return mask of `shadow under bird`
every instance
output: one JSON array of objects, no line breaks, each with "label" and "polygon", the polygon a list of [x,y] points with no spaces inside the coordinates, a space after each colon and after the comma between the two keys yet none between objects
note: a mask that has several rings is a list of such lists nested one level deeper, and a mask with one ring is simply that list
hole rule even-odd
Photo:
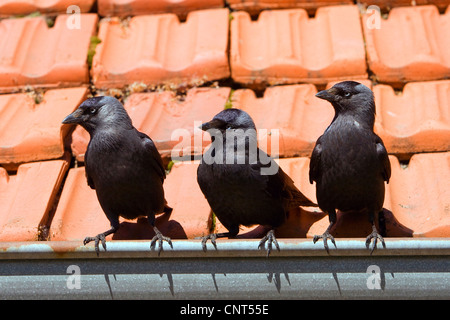
[{"label": "shadow under bird", "polygon": [[161,213],[170,214],[172,210],[167,204],[164,195],[163,183],[166,176],[161,157],[152,140],[145,134],[136,129],[122,104],[116,98],[105,96],[87,99],[72,113],[63,120],[63,124],[79,124],[90,133],[90,139],[85,156],[85,168],[88,185],[95,190],[100,204],[111,225],[111,229],[92,237],[85,237],[83,244],[95,241],[95,250],[99,255],[99,241],[106,251],[105,237],[116,232],[120,228],[119,216],[130,219],[146,216],[155,233],[150,246],[154,250],[157,240],[161,254],[163,239],[172,247],[171,239],[162,235],[155,225],[155,214]]},{"label": "shadow under bird", "polygon": [[374,97],[372,91],[361,83],[350,81],[345,81],[337,84],[327,90],[320,91],[316,96],[321,99],[329,101],[335,109],[335,115],[331,123],[317,141],[311,156],[309,177],[311,183],[316,182],[316,194],[319,207],[328,214],[330,223],[324,234],[313,236],[314,243],[320,239],[324,240],[324,246],[328,253],[327,238],[336,246],[335,241],[329,231],[336,221],[336,209],[343,211],[350,211],[367,212],[372,226],[372,232],[366,239],[366,246],[369,250],[370,242],[374,239],[372,254],[379,239],[385,248],[384,239],[378,232],[374,223],[375,215],[382,212],[385,193],[385,182],[389,182],[391,170],[388,154],[381,138],[373,132],[376,111]]},{"label": "shadow under bird", "polygon": [[232,108],[224,110],[218,114],[209,122],[202,124],[201,129],[210,133],[212,140],[211,146],[203,155],[197,173],[198,183],[212,210],[216,216],[229,232],[215,233],[202,237],[202,249],[206,251],[206,243],[209,238],[216,248],[216,238],[225,237],[235,237],[239,232],[239,225],[249,226],[257,224],[271,227],[270,231],[260,241],[258,248],[264,248],[265,243],[268,242],[267,257],[271,253],[272,243],[280,250],[274,234],[274,229],[283,223],[290,209],[301,206],[318,207],[297,189],[292,179],[279,167],[277,163],[264,152],[257,147],[257,136],[255,124],[247,113],[239,109]]}]

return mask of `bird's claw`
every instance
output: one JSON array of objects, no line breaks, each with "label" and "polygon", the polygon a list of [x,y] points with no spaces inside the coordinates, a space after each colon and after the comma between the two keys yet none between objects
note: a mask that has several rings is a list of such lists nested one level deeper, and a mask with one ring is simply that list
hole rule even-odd
[{"label": "bird's claw", "polygon": [[172,242],[170,238],[162,235],[162,233],[158,231],[152,239],[150,246],[151,250],[154,250],[156,246],[156,242],[158,242],[159,245],[158,256],[160,256],[160,254],[163,249],[163,241],[166,241],[170,246],[173,250],[173,247]]},{"label": "bird's claw", "polygon": [[216,240],[217,238],[217,234],[215,233],[214,233],[201,237],[202,241],[202,248],[205,253],[207,250],[207,245],[206,247],[207,240],[211,240],[211,242],[216,250],[217,250]]},{"label": "bird's claw", "polygon": [[264,248],[265,241],[266,242],[268,242],[267,256],[268,258],[272,250],[272,243],[274,243],[277,250],[280,251],[280,248],[278,243],[274,235],[274,231],[272,230],[270,230],[261,240],[259,243],[258,248],[259,249]]},{"label": "bird's claw", "polygon": [[383,248],[386,248],[385,241],[384,243],[384,238],[375,230],[373,230],[371,234],[366,238],[366,248],[369,249],[370,249],[370,244],[372,239],[374,239],[374,243],[370,254],[372,255],[373,251],[377,248],[377,244],[378,240],[380,240],[383,246]]},{"label": "bird's claw", "polygon": [[103,234],[98,234],[97,236],[93,237],[86,237],[83,242],[84,246],[85,245],[93,240],[94,242],[95,249],[97,256],[99,256],[99,242],[101,241],[102,246],[106,252],[106,244],[105,235]]},{"label": "bird's claw", "polygon": [[334,238],[330,233],[326,231],[324,234],[320,235],[315,235],[313,239],[313,243],[315,244],[319,239],[323,239],[324,246],[328,254],[329,254],[329,248],[327,242],[327,238],[328,240],[329,238],[334,245],[336,249],[337,247]]}]

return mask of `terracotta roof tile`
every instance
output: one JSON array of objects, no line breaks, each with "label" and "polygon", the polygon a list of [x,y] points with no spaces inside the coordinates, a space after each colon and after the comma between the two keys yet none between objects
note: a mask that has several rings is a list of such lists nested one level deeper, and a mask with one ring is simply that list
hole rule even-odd
[{"label": "terracotta roof tile", "polygon": [[366,13],[362,20],[365,36],[369,67],[379,81],[393,83],[402,83],[408,81],[415,81],[434,80],[447,78],[450,73],[450,43],[446,36],[450,31],[450,10],[447,10],[446,14],[440,15],[438,9],[433,5],[423,6],[399,7],[391,10],[387,19],[381,19],[376,12]]},{"label": "terracotta roof tile", "polygon": [[388,186],[389,193],[390,197],[385,200],[385,208],[391,210],[400,223],[413,230],[413,237],[450,237],[450,190],[447,185],[450,180],[450,152],[441,153],[415,154],[411,159],[408,166],[406,166],[391,158],[392,170],[392,178]]},{"label": "terracotta roof tile", "polygon": [[43,230],[38,227],[47,225],[48,216],[54,204],[55,197],[60,186],[63,178],[68,168],[68,162],[61,160],[30,163],[21,165],[18,170],[16,175],[8,175],[5,169],[0,167],[0,241],[36,241],[39,237],[39,233]]},{"label": "terracotta roof tile", "polygon": [[87,56],[90,38],[95,30],[97,19],[96,14],[80,14],[80,28],[69,29],[67,23],[69,15],[61,15],[57,17],[55,24],[52,28],[48,27],[43,17],[1,20],[0,25],[0,92],[11,92],[27,86],[52,87],[75,86],[89,83],[89,77],[87,61]]},{"label": "terracotta roof tile", "polygon": [[[204,147],[208,145],[210,140],[208,135],[203,135],[201,130],[197,128],[200,124],[209,120],[224,108],[230,93],[230,88],[195,88],[188,90],[186,96],[178,97],[171,91],[144,93],[135,93],[129,96],[124,105],[137,129],[149,135],[154,141],[159,151],[163,157],[170,157],[172,153],[181,156],[186,155],[189,159],[191,154],[200,155]],[[73,133],[72,146],[72,151],[79,161],[84,161],[84,155],[89,139],[89,135],[82,127],[77,127]],[[194,148],[198,142],[198,148]]]},{"label": "terracotta roof tile", "polygon": [[366,6],[377,6],[384,10],[389,10],[396,7],[410,6],[429,5],[436,5],[439,9],[443,11],[447,8],[449,4],[448,0],[414,0],[414,3],[410,0],[358,0],[358,4],[359,3]]},{"label": "terracotta roof tile", "polygon": [[427,152],[446,151],[450,151],[450,79],[445,81],[413,82],[406,84],[401,94],[396,93],[393,88],[387,85],[378,85],[374,86],[374,93],[377,104],[377,116],[375,126],[375,130],[382,138],[389,153],[394,154],[410,154]]},{"label": "terracotta roof tile", "polygon": [[271,9],[269,10],[283,9],[300,8],[305,9],[312,13],[318,8],[323,6],[343,4],[351,4],[355,3],[351,0],[260,0],[256,1],[252,0],[226,0],[227,4],[234,10],[243,10],[248,12],[253,15],[257,14],[261,11]]},{"label": "terracotta roof tile", "polygon": [[93,190],[87,185],[84,167],[70,169],[64,184],[62,193],[58,205],[57,209],[51,223],[49,235],[51,240],[78,240],[82,241],[86,236],[94,236],[110,228],[109,223],[100,206],[96,196],[95,190]]},{"label": "terracotta roof tile", "polygon": [[263,97],[257,98],[254,92],[249,89],[244,89],[236,90],[232,96],[232,101],[233,107],[243,109],[251,115],[258,129],[259,145],[262,149],[267,151],[274,156],[277,150],[272,147],[272,141],[278,142],[277,136],[275,136],[276,130],[279,130],[279,143],[278,147],[280,157],[305,156],[309,156],[314,146],[317,139],[323,132],[331,121],[333,117],[333,109],[326,101],[322,101],[314,96],[318,91],[314,85],[310,84],[303,84],[299,85],[291,85],[271,87],[267,88]]},{"label": "terracotta roof tile", "polygon": [[37,11],[48,14],[51,13],[53,14],[58,13],[66,13],[69,6],[77,6],[82,13],[89,12],[94,3],[94,0],[3,0],[0,4],[0,16],[20,15],[24,15],[32,13]]},{"label": "terracotta roof tile", "polygon": [[361,30],[358,7],[349,5],[347,6],[338,6],[322,7],[318,9],[315,18],[309,18],[306,11],[302,9],[263,11],[257,21],[252,21],[248,13],[244,12],[232,12],[233,18],[231,25],[231,38],[230,61],[233,80],[241,83],[253,85],[267,84],[284,84],[300,82],[309,82],[323,84],[336,80],[362,79],[367,77],[363,36]]},{"label": "terracotta roof tile", "polygon": [[175,85],[191,85],[229,77],[229,70],[227,53],[228,33],[228,9],[212,9],[190,12],[185,23],[180,23],[177,16],[173,14],[168,14],[141,16],[136,16],[131,19],[128,26],[123,25],[118,19],[101,20],[98,36],[102,41],[97,47],[93,62],[92,76],[94,84],[99,88],[123,87],[136,82],[141,82],[147,85],[158,85],[168,83]]},{"label": "terracotta roof tile", "polygon": [[211,218],[211,210],[207,201],[200,189],[197,180],[197,169],[200,161],[183,161],[174,164],[171,171],[168,175],[164,185],[168,205],[174,209],[170,219],[179,224],[178,228],[182,229],[187,238],[191,239],[208,234],[212,223]]},{"label": "terracotta roof tile", "polygon": [[173,13],[177,14],[181,17],[185,17],[189,11],[212,8],[224,7],[224,0],[161,0],[157,1],[139,0],[98,0],[98,13],[103,16],[129,16],[162,13]]},{"label": "terracotta roof tile", "polygon": [[60,158],[64,152],[64,148],[63,141],[68,132],[69,127],[61,124],[62,119],[68,114],[72,112],[86,97],[87,93],[87,88],[70,88],[66,89],[61,89],[49,90],[43,95],[41,103],[37,104],[33,97],[24,93],[20,94],[14,94],[0,95],[0,133],[0,164],[20,163],[39,160]]}]

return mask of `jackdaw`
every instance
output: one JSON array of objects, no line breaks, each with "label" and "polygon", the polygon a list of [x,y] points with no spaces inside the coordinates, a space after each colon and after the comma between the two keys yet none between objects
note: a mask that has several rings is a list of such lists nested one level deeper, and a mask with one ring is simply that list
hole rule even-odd
[{"label": "jackdaw", "polygon": [[229,232],[215,233],[202,237],[202,249],[206,251],[206,243],[209,238],[216,248],[216,238],[223,237],[235,237],[239,232],[239,225],[249,226],[257,224],[267,226],[271,228],[259,243],[258,248],[264,247],[264,243],[268,242],[267,257],[271,253],[272,243],[280,250],[274,234],[274,229],[282,224],[285,220],[289,210],[299,206],[317,206],[297,189],[293,181],[278,165],[271,157],[257,147],[257,136],[255,124],[247,113],[239,109],[224,109],[209,122],[202,124],[201,129],[210,133],[212,140],[211,146],[203,155],[197,173],[198,183],[212,210],[216,216]]},{"label": "jackdaw", "polygon": [[122,104],[115,97],[101,96],[87,99],[72,113],[63,120],[63,124],[79,124],[90,133],[90,139],[85,156],[85,168],[88,185],[95,190],[100,204],[111,225],[111,229],[92,237],[84,238],[84,245],[95,240],[95,250],[99,255],[99,240],[106,251],[106,236],[116,232],[120,227],[119,216],[129,219],[134,219],[141,216],[146,216],[156,235],[152,239],[150,247],[154,249],[157,241],[159,241],[159,255],[162,249],[162,241],[166,240],[172,248],[171,239],[162,235],[160,231],[154,226],[155,214],[162,213],[170,214],[173,209],[167,206],[164,196],[163,182],[166,176],[161,157],[152,140],[145,134],[136,129]]},{"label": "jackdaw", "polygon": [[336,220],[336,209],[343,211],[366,211],[369,215],[369,220],[372,225],[372,232],[366,239],[366,246],[369,250],[370,241],[374,239],[372,251],[376,248],[377,240],[380,240],[385,248],[384,238],[378,233],[374,223],[375,214],[382,211],[385,193],[385,180],[388,184],[391,174],[391,169],[387,151],[380,137],[374,133],[375,111],[375,103],[372,91],[361,83],[350,81],[345,81],[337,84],[327,90],[320,91],[316,96],[330,102],[335,110],[335,116],[323,135],[319,137],[311,156],[309,177],[311,183],[316,182],[316,194],[319,207],[329,215],[330,225],[322,235],[314,235],[313,242],[323,238],[325,248],[328,252],[327,238],[336,246],[334,238],[329,232]]}]

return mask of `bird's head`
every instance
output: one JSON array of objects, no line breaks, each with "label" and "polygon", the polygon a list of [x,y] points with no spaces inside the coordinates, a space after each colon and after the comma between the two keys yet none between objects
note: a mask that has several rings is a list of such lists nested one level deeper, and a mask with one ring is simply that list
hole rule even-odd
[{"label": "bird's head", "polygon": [[98,128],[103,128],[109,126],[124,126],[128,127],[131,126],[131,120],[123,106],[116,98],[108,96],[100,96],[87,99],[72,113],[67,116],[62,122],[64,124],[79,124],[91,134]]},{"label": "bird's head", "polygon": [[211,121],[202,124],[200,128],[205,131],[212,129],[216,129],[222,132],[232,129],[240,129],[244,130],[251,129],[256,130],[255,124],[249,114],[242,110],[234,108],[229,108],[231,109],[226,109],[217,114]]},{"label": "bird's head", "polygon": [[369,88],[362,84],[354,81],[346,81],[335,84],[331,89],[321,91],[316,94],[316,97],[329,101],[333,106],[337,114],[349,111],[353,113],[368,113],[374,115],[375,113],[375,105],[373,93]]}]

